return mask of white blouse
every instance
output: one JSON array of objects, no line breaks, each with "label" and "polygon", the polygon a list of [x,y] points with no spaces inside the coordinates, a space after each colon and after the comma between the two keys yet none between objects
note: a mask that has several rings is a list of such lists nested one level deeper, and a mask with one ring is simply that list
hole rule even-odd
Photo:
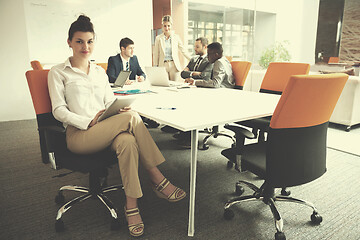
[{"label": "white blouse", "polygon": [[52,67],[48,75],[48,85],[52,106],[52,111],[55,118],[63,123],[65,128],[69,125],[71,125],[82,130],[86,130],[89,124],[99,111],[109,106],[115,98],[108,81],[108,78],[103,68],[92,63],[91,62],[88,75],[77,68],[71,67],[70,58],[63,63]]}]

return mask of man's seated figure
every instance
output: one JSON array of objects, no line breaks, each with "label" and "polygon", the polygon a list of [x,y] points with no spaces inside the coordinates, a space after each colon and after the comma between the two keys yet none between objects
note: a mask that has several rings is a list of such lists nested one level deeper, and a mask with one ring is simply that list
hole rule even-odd
[{"label": "man's seated figure", "polygon": [[[186,80],[189,79],[202,79],[206,80],[210,79],[211,72],[213,64],[210,63],[207,56],[207,48],[208,42],[207,38],[201,37],[197,39],[196,40],[194,44],[194,50],[196,55],[190,59],[189,63],[181,73],[181,77]],[[175,133],[174,137],[178,138],[177,137],[179,133],[177,129],[169,126],[164,126],[161,130],[165,132],[171,133]]]},{"label": "man's seated figure", "polygon": [[[114,83],[118,76],[121,71],[131,71],[129,79],[124,83],[128,85],[135,81],[141,82],[145,81],[146,77],[145,73],[142,70],[139,63],[137,58],[134,54],[134,43],[131,39],[127,38],[123,38],[120,42],[120,53],[115,56],[109,57],[108,62],[108,67],[106,72],[108,76],[110,83]],[[158,127],[160,125],[156,121],[143,117],[142,116],[143,121],[147,127],[154,128]]]},{"label": "man's seated figure", "polygon": [[[191,77],[185,79],[185,82],[201,87],[217,88],[221,87],[234,88],[235,82],[233,75],[232,68],[230,62],[223,55],[223,51],[222,46],[219,42],[214,42],[207,46],[207,58],[212,69],[209,78],[196,78],[204,74],[193,73]],[[178,139],[178,144],[186,148],[190,148],[191,132],[190,131],[186,132],[181,132],[177,134],[174,134],[174,137]],[[187,65],[189,66],[191,62]]]}]

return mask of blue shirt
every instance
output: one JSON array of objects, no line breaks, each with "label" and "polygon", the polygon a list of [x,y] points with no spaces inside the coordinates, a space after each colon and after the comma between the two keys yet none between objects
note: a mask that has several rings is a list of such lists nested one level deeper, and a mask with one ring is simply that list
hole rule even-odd
[{"label": "blue shirt", "polygon": [[166,39],[166,35],[165,38],[165,56],[164,60],[166,61],[169,60],[173,60],[172,55],[171,39],[171,37],[168,38],[170,39]]}]

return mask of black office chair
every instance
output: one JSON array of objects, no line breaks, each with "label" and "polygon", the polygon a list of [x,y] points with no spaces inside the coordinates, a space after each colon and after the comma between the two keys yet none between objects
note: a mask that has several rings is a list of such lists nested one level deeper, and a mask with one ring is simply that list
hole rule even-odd
[{"label": "black office chair", "polygon": [[[34,70],[26,72],[26,75],[33,103],[37,118],[39,136],[42,158],[43,163],[51,163],[54,169],[62,168],[84,173],[89,174],[89,188],[85,187],[68,185],[60,188],[54,202],[58,204],[64,204],[58,211],[56,218],[55,227],[56,231],[62,231],[65,229],[64,224],[61,218],[64,213],[76,204],[88,199],[99,199],[106,207],[112,216],[111,229],[115,230],[119,228],[119,222],[117,212],[109,198],[104,195],[108,192],[123,189],[123,185],[107,186],[107,169],[118,161],[115,153],[107,149],[93,154],[81,155],[72,153],[67,149],[65,135],[65,130],[60,122],[53,117],[51,110],[51,104],[49,95],[47,82],[48,70]],[[62,193],[65,190],[80,192],[84,194],[65,203],[65,199]]]},{"label": "black office chair", "polygon": [[[235,163],[237,158],[240,171],[250,171],[265,181],[260,188],[251,183],[240,180],[236,185],[236,192],[241,195],[244,191],[242,186],[246,185],[255,192],[250,195],[237,197],[228,201],[224,207],[224,217],[229,220],[235,215],[229,207],[247,201],[260,200],[269,206],[274,217],[276,230],[275,239],[280,240],[286,239],[283,230],[283,220],[274,202],[283,201],[297,203],[311,207],[313,211],[311,218],[312,222],[318,224],[322,223],[322,218],[313,204],[303,200],[287,196],[275,194],[275,188],[283,188],[305,184],[318,178],[326,172],[326,145],[328,122],[343,88],[348,78],[346,74],[331,74],[327,75],[302,75],[292,76],[280,99],[272,117],[269,128],[267,141],[246,145],[239,146],[225,150],[221,153]],[[228,127],[235,132],[239,144],[244,143],[244,138],[254,138],[254,134],[239,126]]]}]

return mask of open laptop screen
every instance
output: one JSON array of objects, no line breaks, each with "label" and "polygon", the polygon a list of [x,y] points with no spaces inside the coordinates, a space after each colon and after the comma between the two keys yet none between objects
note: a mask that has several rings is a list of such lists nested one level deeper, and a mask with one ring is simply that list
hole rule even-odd
[{"label": "open laptop screen", "polygon": [[126,81],[129,77],[129,76],[131,73],[131,71],[121,71],[118,76],[115,82],[114,83],[114,87],[123,87]]}]

